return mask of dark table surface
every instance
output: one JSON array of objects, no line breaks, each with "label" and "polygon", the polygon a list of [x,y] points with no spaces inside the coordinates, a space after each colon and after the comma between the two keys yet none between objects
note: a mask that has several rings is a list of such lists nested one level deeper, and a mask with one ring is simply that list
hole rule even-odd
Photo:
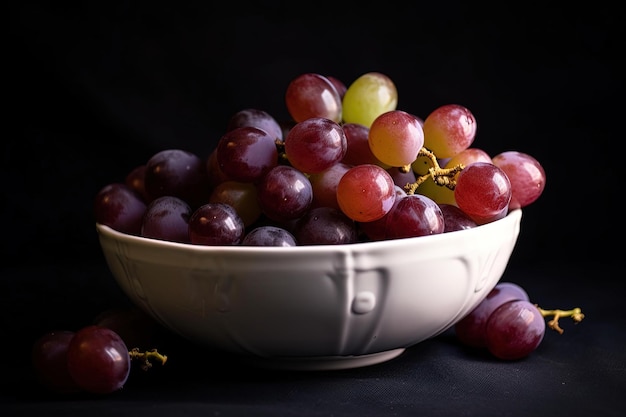
[{"label": "dark table surface", "polygon": [[[0,271],[1,370],[0,411],[1,416],[166,416],[568,416],[621,416],[626,410],[626,321],[624,317],[623,229],[621,149],[623,140],[623,14],[613,1],[564,8],[523,4],[484,9],[473,3],[433,2],[397,6],[388,2],[376,9],[328,9],[320,3],[304,14],[281,2],[229,3],[216,10],[209,2],[188,2],[165,6],[159,2],[89,2],[72,6],[33,0],[8,3],[9,33],[5,58],[6,114],[2,144],[0,219],[3,224]],[[562,318],[563,335],[549,330],[539,348],[523,361],[503,362],[463,349],[451,331],[407,349],[400,357],[375,366],[329,372],[287,372],[255,368],[225,354],[202,349],[165,332],[162,342],[170,360],[146,373],[133,372],[123,390],[112,395],[61,397],[45,392],[33,380],[28,356],[34,340],[48,329],[77,329],[114,304],[127,302],[110,275],[97,242],[92,207],[94,195],[105,184],[119,180],[159,150],[177,147],[206,156],[224,131],[229,116],[246,107],[257,107],[285,120],[284,91],[289,80],[306,71],[335,76],[347,84],[369,70],[386,73],[398,84],[399,107],[422,117],[439,105],[457,102],[473,110],[479,126],[475,145],[492,154],[511,149],[527,152],[543,163],[548,179],[544,194],[524,211],[521,233],[503,280],[519,283],[544,308],[581,308],[587,317],[577,325]]]}]

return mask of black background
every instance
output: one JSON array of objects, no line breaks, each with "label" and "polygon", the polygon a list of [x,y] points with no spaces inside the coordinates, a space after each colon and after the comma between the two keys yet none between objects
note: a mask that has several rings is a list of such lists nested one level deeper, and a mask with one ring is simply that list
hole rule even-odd
[{"label": "black background", "polygon": [[[89,2],[82,5],[26,1],[9,5],[5,58],[5,125],[2,144],[2,273],[0,293],[4,359],[11,373],[8,404],[17,412],[50,408],[54,415],[64,415],[71,406],[107,413],[105,404],[145,407],[153,390],[172,402],[151,414],[175,412],[260,415],[338,415],[354,409],[357,414],[399,415],[420,410],[435,415],[465,415],[458,404],[494,401],[482,415],[549,410],[581,411],[577,401],[596,404],[585,410],[613,416],[625,401],[616,395],[618,384],[624,385],[624,322],[617,307],[624,292],[623,275],[622,210],[623,169],[619,169],[624,138],[624,52],[623,15],[617,6],[603,1],[581,6],[520,3],[508,6],[445,2],[399,6],[389,2],[340,8],[332,3],[267,2],[251,5],[239,2],[215,7],[206,2]],[[545,168],[548,183],[540,199],[525,209],[520,237],[504,279],[519,282],[538,302],[568,307],[579,305],[596,313],[558,338],[547,336],[554,349],[512,366],[467,358],[445,337],[419,345],[397,360],[379,367],[327,375],[277,376],[233,365],[237,372],[252,372],[243,382],[229,372],[219,374],[228,384],[206,401],[202,390],[215,389],[216,379],[183,378],[184,366],[156,383],[146,380],[110,400],[57,402],[31,389],[27,373],[27,351],[37,335],[52,328],[76,328],[115,302],[124,302],[105,265],[95,233],[92,205],[96,192],[107,183],[121,181],[129,171],[163,148],[185,148],[205,158],[220,137],[231,114],[246,107],[262,108],[281,120],[288,118],[283,95],[290,80],[304,72],[333,75],[347,84],[368,71],[384,72],[397,84],[400,108],[422,117],[441,104],[460,103],[472,110],[479,124],[475,145],[494,155],[508,149],[532,154]],[[595,385],[556,392],[562,403],[552,404],[544,385],[533,386],[532,378],[547,378],[557,359],[580,367],[558,370],[559,379],[578,382],[591,378]],[[483,385],[469,389],[458,380],[445,378],[441,366],[450,367]],[[290,401],[282,403],[270,386],[295,391]],[[397,387],[418,384],[424,389],[418,408],[413,392]],[[506,378],[497,384],[494,375],[505,369]],[[456,404],[445,400],[456,393],[463,400]],[[510,390],[512,398],[492,396]],[[524,376],[526,366],[538,373]],[[423,355],[432,355],[432,362],[423,362]],[[241,396],[225,388],[242,389]]]}]

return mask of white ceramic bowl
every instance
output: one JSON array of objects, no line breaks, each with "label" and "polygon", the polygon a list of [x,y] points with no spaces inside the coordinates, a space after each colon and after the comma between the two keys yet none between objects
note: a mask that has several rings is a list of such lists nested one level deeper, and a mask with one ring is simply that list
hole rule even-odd
[{"label": "white ceramic bowl", "polygon": [[133,302],[165,326],[183,337],[210,347],[237,354],[262,366],[287,369],[340,369],[370,365],[393,359],[409,347],[441,333],[453,325],[478,304],[502,277],[519,235],[522,211],[516,209],[503,219],[471,229],[423,237],[346,245],[304,246],[286,248],[229,246],[212,247],[176,243],[125,235],[102,225],[96,225],[101,246],[110,270],[120,286]]}]

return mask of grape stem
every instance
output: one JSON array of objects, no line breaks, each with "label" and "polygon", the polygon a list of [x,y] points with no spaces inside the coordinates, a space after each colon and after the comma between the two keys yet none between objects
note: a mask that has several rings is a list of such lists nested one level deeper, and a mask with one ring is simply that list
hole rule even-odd
[{"label": "grape stem", "polygon": [[552,310],[547,310],[535,305],[538,309],[544,318],[554,316],[551,320],[547,322],[548,326],[553,330],[557,331],[559,334],[563,334],[564,330],[560,327],[558,322],[560,318],[565,317],[571,317],[576,324],[583,320],[584,316],[580,308],[576,308],[569,310],[562,310],[558,309]]},{"label": "grape stem", "polygon": [[[428,179],[432,179],[437,185],[446,187],[452,190],[456,187],[456,183],[455,176],[464,169],[464,165],[460,164],[451,168],[441,168],[438,162],[436,155],[431,151],[423,147],[422,147],[418,153],[418,157],[426,157],[431,161],[432,167],[428,169],[428,173],[417,177],[415,182],[406,184],[404,188],[408,195],[414,194],[419,186]],[[400,168],[407,173],[411,166]]]},{"label": "grape stem", "polygon": [[141,360],[141,369],[146,371],[152,367],[152,363],[151,360],[158,360],[163,366],[167,360],[167,356],[161,354],[155,349],[148,351],[141,352],[138,348],[134,348],[129,351],[129,353],[131,360]]}]

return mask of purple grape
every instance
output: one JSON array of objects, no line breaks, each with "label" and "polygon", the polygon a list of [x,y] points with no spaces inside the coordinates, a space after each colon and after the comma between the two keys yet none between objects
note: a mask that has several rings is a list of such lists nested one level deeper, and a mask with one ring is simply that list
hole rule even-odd
[{"label": "purple grape", "polygon": [[254,228],[244,238],[242,242],[242,246],[274,246],[287,247],[298,246],[295,237],[290,232],[283,228],[269,225],[265,225]]},{"label": "purple grape", "polygon": [[477,223],[473,220],[459,208],[451,204],[441,203],[439,205],[441,209],[444,216],[444,232],[449,232],[473,228],[477,226]]},{"label": "purple grape", "polygon": [[206,163],[203,159],[188,151],[177,149],[168,149],[159,152],[152,156],[146,164],[146,169],[144,181],[146,193],[153,199],[167,195],[179,197],[186,202],[194,209],[208,200],[208,196],[210,191]]},{"label": "purple grape", "polygon": [[94,203],[94,209],[95,219],[97,223],[108,226],[117,231],[128,234],[139,235],[141,231],[141,226],[144,214],[147,208],[146,204],[138,194],[124,183],[113,183],[105,186],[97,193]]},{"label": "purple grape", "polygon": [[543,339],[546,327],[545,320],[538,308],[528,300],[514,300],[502,304],[492,312],[486,324],[485,337],[487,348],[491,354],[500,359],[507,360],[518,360],[527,356],[537,348]]},{"label": "purple grape", "polygon": [[339,210],[331,207],[322,206],[310,210],[296,222],[294,232],[297,242],[301,245],[324,245],[349,244],[357,242],[358,238],[356,223]]},{"label": "purple grape", "polygon": [[454,325],[456,335],[460,342],[471,347],[484,347],[487,345],[486,338],[486,324],[490,316],[496,308],[507,302],[517,300],[529,300],[528,295],[524,289],[515,283],[507,282],[499,282],[473,310]]},{"label": "purple grape", "polygon": [[67,363],[68,371],[72,378],[82,390],[93,393],[102,394],[107,394],[121,389],[126,382],[130,373],[131,363],[129,351],[121,337],[111,329],[96,325],[90,325],[77,331],[69,344],[67,352]]},{"label": "purple grape", "polygon": [[268,172],[262,180],[257,185],[259,203],[262,211],[268,218],[280,222],[299,218],[310,208],[313,198],[313,192],[311,183],[307,176],[295,168],[287,165],[278,165]]},{"label": "purple grape", "polygon": [[191,243],[202,245],[214,245],[218,246],[235,245],[240,244],[244,237],[245,231],[245,227],[244,222],[233,207],[224,203],[207,203],[194,211],[189,221],[189,235]]},{"label": "purple grape", "polygon": [[220,139],[215,150],[217,163],[224,175],[233,180],[243,182],[257,182],[278,164],[278,152],[274,138],[264,130],[251,126],[243,126],[226,132]]},{"label": "purple grape", "polygon": [[385,224],[385,235],[386,239],[395,239],[424,236],[443,233],[444,229],[444,219],[443,214],[440,208],[432,199],[420,194],[411,194],[397,200],[388,214]]},{"label": "purple grape", "polygon": [[247,108],[239,111],[232,115],[228,122],[226,131],[230,131],[240,127],[249,126],[261,129],[268,133],[275,140],[282,142],[283,140],[283,131],[282,126],[278,123],[274,117],[265,111],[253,108]]},{"label": "purple grape", "polygon": [[148,206],[142,223],[141,234],[144,237],[184,243],[190,243],[188,227],[189,219],[192,213],[191,207],[183,200],[177,197],[171,196],[162,196],[152,201]]}]

